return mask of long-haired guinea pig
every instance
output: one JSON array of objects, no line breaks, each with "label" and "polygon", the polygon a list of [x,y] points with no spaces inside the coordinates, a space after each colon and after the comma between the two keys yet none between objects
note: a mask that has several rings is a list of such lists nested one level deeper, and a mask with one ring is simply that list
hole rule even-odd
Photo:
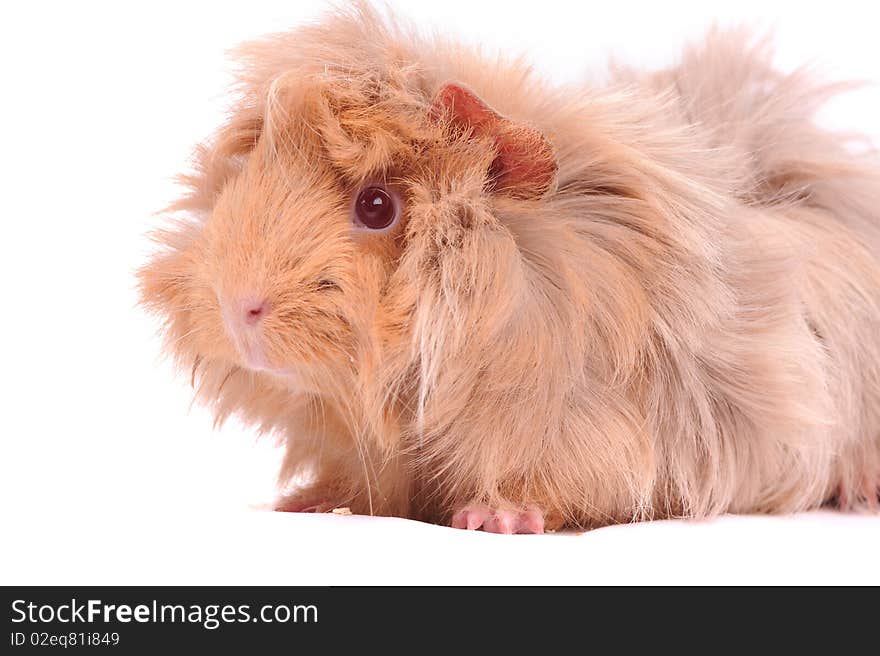
[{"label": "long-haired guinea pig", "polygon": [[320,511],[346,506],[356,513],[400,516],[501,533],[531,533],[644,519],[798,511],[828,504],[843,508],[876,506],[880,478],[880,166],[870,153],[817,126],[812,117],[821,102],[840,87],[812,85],[803,73],[783,74],[772,69],[766,49],[740,32],[713,32],[702,45],[686,50],[677,66],[658,72],[615,71],[603,86],[553,87],[521,64],[424,35],[361,5],[332,13],[320,22],[248,44],[240,50],[239,95],[226,123],[197,151],[186,195],[171,207],[172,224],[156,234],[161,247],[139,273],[143,303],[164,320],[167,346],[221,422],[232,414],[286,442],[281,511]]}]

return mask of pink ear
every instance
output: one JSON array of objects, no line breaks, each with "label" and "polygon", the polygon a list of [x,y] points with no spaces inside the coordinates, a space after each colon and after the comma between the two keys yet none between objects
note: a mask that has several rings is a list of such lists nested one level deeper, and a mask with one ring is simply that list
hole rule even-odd
[{"label": "pink ear", "polygon": [[537,198],[546,193],[552,186],[557,172],[557,163],[552,147],[541,132],[527,125],[516,123],[498,114],[471,91],[456,83],[446,83],[438,92],[433,102],[432,115],[445,116],[453,123],[470,127],[475,135],[494,137],[497,155],[491,168],[496,191],[520,198]]}]

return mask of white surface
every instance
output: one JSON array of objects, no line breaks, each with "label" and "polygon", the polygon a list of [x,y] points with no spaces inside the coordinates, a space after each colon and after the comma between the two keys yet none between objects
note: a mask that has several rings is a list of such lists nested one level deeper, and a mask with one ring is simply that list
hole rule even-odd
[{"label": "white surface", "polygon": [[[283,515],[245,509],[271,498],[279,451],[233,422],[215,433],[204,409],[188,410],[190,390],[159,357],[154,324],[135,308],[132,273],[150,248],[143,235],[158,220],[151,216],[175,195],[170,177],[182,169],[191,147],[219,122],[225,98],[224,49],[242,40],[316,16],[323,2],[280,2],[120,3],[4,3],[0,9],[0,69],[3,75],[1,184],[0,291],[2,326],[0,497],[3,527],[0,543],[0,583],[369,583],[572,582],[879,583],[880,518],[817,513],[794,518],[726,518],[706,523],[669,522],[608,528],[579,536],[507,537],[464,533],[403,520]],[[600,2],[398,2],[405,14],[488,45],[528,51],[540,70],[557,79],[584,79],[612,52],[631,62],[652,65],[669,61],[687,37],[695,37],[714,20],[778,26],[779,63],[786,68],[817,58],[829,77],[880,78],[880,41],[876,37],[878,10],[865,2]],[[880,136],[880,95],[875,87],[835,102],[824,119]]]},{"label": "white surface", "polygon": [[5,546],[3,583],[102,584],[307,585],[384,584],[564,584],[879,584],[880,521],[875,517],[846,516],[829,512],[804,514],[796,517],[725,517],[709,522],[668,521],[608,527],[579,535],[506,536],[464,531],[401,519],[238,511],[222,508],[197,508],[182,512],[142,514],[133,511],[87,519],[63,506],[27,517],[6,535],[16,537]]}]

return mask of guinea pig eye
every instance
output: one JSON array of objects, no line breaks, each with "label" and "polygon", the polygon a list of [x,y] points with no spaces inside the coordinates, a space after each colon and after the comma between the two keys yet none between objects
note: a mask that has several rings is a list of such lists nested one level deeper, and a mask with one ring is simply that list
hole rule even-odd
[{"label": "guinea pig eye", "polygon": [[377,185],[371,185],[360,190],[355,201],[354,212],[357,222],[368,229],[375,230],[381,230],[389,227],[395,222],[399,214],[399,204],[395,196],[389,190]]}]

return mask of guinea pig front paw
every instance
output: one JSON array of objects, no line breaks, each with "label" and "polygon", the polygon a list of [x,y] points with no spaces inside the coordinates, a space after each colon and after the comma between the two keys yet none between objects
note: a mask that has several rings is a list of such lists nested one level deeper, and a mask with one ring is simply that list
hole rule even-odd
[{"label": "guinea pig front paw", "polygon": [[544,518],[541,512],[534,509],[524,510],[494,509],[482,504],[469,504],[454,514],[451,523],[452,528],[472,530],[481,529],[486,532],[505,534],[542,534],[544,530]]},{"label": "guinea pig front paw", "polygon": [[343,505],[334,501],[332,492],[318,487],[307,487],[279,499],[275,504],[273,509],[277,512],[308,513],[325,513]]}]

